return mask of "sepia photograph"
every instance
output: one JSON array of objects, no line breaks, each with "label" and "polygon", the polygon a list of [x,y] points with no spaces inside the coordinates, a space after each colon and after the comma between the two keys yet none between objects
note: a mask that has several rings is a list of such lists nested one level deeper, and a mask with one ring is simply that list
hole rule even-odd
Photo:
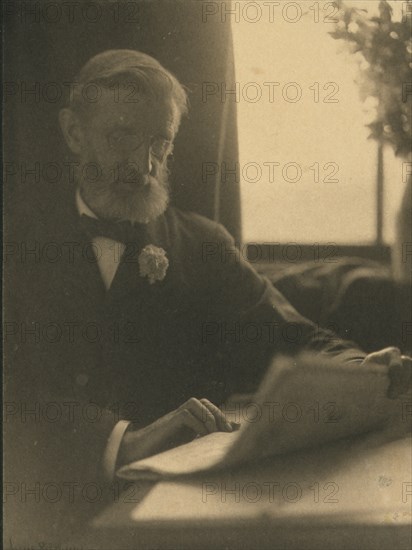
[{"label": "sepia photograph", "polygon": [[3,549],[10,550],[410,550],[412,540],[412,0],[4,0],[3,9]]}]

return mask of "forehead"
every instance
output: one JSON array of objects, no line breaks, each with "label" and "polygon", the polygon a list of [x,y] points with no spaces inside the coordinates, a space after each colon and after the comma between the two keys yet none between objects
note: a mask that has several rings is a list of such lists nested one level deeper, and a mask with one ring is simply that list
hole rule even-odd
[{"label": "forehead", "polygon": [[174,131],[177,124],[177,110],[171,99],[158,100],[154,99],[134,93],[132,89],[126,90],[102,89],[101,94],[97,101],[91,105],[90,113],[91,117],[91,122],[97,125],[104,131],[105,129],[109,130],[115,127],[122,127],[144,131],[153,131],[161,129],[167,129]]}]

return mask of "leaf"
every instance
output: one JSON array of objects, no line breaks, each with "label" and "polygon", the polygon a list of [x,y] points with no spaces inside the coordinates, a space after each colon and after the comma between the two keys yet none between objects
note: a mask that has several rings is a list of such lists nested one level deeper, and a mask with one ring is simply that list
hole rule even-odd
[{"label": "leaf", "polygon": [[347,31],[335,30],[337,31],[328,32],[328,33],[332,38],[337,39],[341,39],[346,38],[348,34]]},{"label": "leaf", "polygon": [[382,21],[382,22],[386,23],[390,23],[391,22],[393,10],[386,0],[381,0],[379,4],[379,10]]}]

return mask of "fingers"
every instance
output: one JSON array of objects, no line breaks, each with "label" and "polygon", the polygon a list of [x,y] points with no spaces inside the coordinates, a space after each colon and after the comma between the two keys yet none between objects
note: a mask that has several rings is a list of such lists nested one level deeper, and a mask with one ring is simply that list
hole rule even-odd
[{"label": "fingers", "polygon": [[191,398],[184,404],[182,408],[190,411],[196,419],[202,423],[206,428],[208,434],[219,430],[214,416],[210,410],[196,398]]},{"label": "fingers", "polygon": [[184,426],[189,428],[193,430],[197,434],[201,436],[206,435],[211,432],[209,430],[203,422],[193,414],[190,410],[186,408],[179,411],[179,416],[181,421]]},{"label": "fingers", "polygon": [[[206,433],[212,433],[218,431],[224,431],[229,432],[233,431],[232,424],[226,420],[225,416],[222,411],[208,400],[204,399],[199,400],[195,398],[191,398],[177,410],[180,411],[188,410],[195,419],[206,429]],[[195,433],[201,433],[199,430]]]},{"label": "fingers", "polygon": [[233,431],[232,425],[226,418],[223,412],[215,405],[208,400],[204,398],[199,400],[210,412],[214,417],[218,430],[223,431],[229,431],[229,432]]},{"label": "fingers", "polygon": [[388,365],[389,367],[396,364],[401,365],[402,362],[401,357],[401,352],[399,348],[393,347],[387,347],[387,348],[368,354],[364,360],[364,364],[370,363],[374,363]]},{"label": "fingers", "polygon": [[401,355],[401,351],[395,347],[389,347],[382,350],[369,354],[365,359],[363,364],[366,365],[373,363],[388,365],[388,375],[390,382],[387,394],[387,398],[395,399],[409,391],[411,387],[412,373],[412,359],[409,357]]},{"label": "fingers", "polygon": [[167,414],[140,430],[128,433],[124,436],[120,453],[122,464],[146,457],[176,445],[188,442],[193,438],[193,433],[199,436],[203,436],[213,432],[220,431],[230,432],[239,428],[239,424],[228,422],[221,410],[207,399],[201,399],[191,398],[177,409]]},{"label": "fingers", "polygon": [[388,398],[394,399],[411,390],[412,376],[412,358],[405,356],[401,356],[401,363],[393,363],[389,368],[389,373],[390,383],[387,394]]}]

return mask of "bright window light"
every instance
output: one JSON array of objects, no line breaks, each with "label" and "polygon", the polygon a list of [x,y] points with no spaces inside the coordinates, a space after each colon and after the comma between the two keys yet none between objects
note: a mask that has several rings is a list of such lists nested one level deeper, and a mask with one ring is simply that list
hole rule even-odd
[{"label": "bright window light", "polygon": [[[297,242],[311,244],[315,242],[333,242],[341,244],[373,244],[376,238],[376,180],[377,142],[368,139],[368,109],[374,108],[371,102],[362,105],[356,84],[357,62],[340,42],[331,38],[328,33],[333,30],[333,3],[309,1],[291,2],[281,1],[269,11],[268,2],[250,2],[248,12],[242,12],[243,2],[233,2],[240,5],[240,17],[231,16],[235,55],[238,110],[243,237],[245,242]],[[385,151],[384,238],[387,243],[393,240],[394,214],[400,202],[402,191],[401,161]],[[253,11],[252,5],[260,4],[261,11]],[[374,4],[379,2],[367,1],[368,9]],[[233,83],[226,83],[227,88],[234,88]]]}]

